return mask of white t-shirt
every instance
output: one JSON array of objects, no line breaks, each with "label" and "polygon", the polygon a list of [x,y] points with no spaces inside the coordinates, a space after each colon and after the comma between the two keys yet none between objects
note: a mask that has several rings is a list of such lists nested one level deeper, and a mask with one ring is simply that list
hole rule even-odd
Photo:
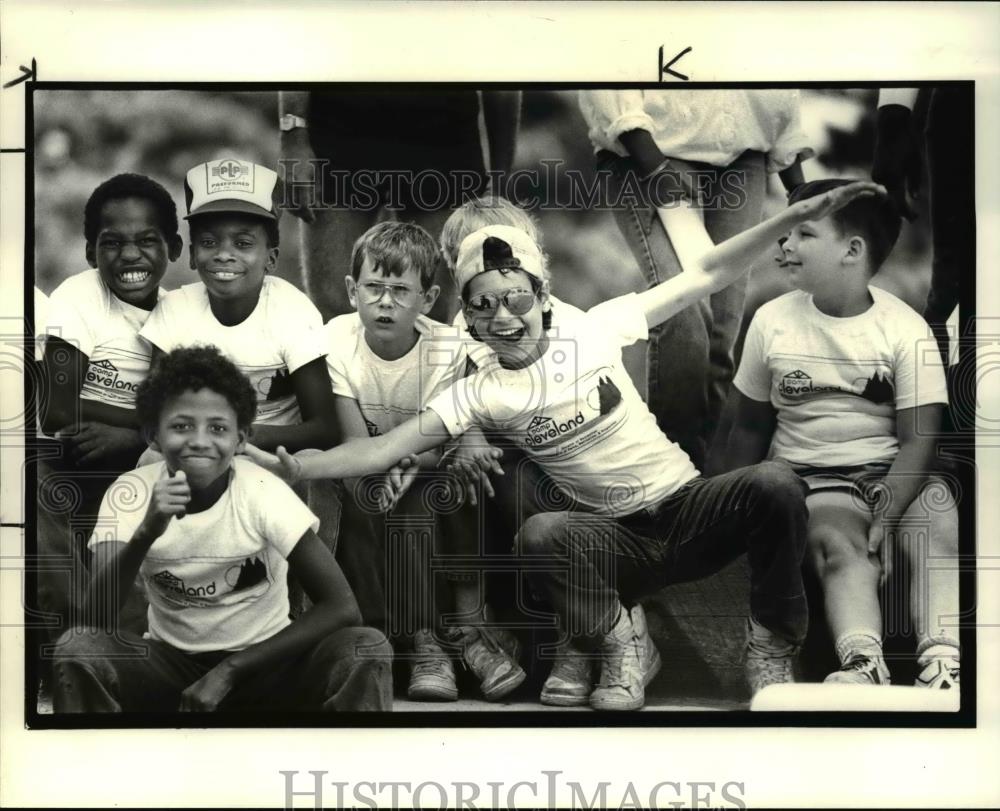
[{"label": "white t-shirt", "polygon": [[[233,461],[230,485],[216,503],[206,511],[171,520],[164,534],[153,543],[139,569],[149,598],[149,636],[187,652],[236,651],[268,638],[288,625],[287,557],[307,530],[317,531],[319,521],[283,481],[247,460],[237,457]],[[152,486],[164,474],[165,462],[159,462],[124,473],[106,492],[88,548],[107,542],[128,542],[144,519]]]},{"label": "white t-shirt", "polygon": [[[468,327],[463,312],[460,308],[452,323],[464,339],[467,354],[477,368],[481,368],[495,353],[487,344],[472,337],[468,331]],[[551,295],[549,299],[552,305],[552,314],[551,327],[549,331],[549,336],[559,336],[563,327],[569,328],[575,320],[584,316],[584,311]]]},{"label": "white t-shirt", "polygon": [[722,89],[704,90],[685,89],[681,90],[606,90],[580,91],[579,104],[589,129],[588,134],[595,150],[604,149],[623,156],[628,154],[618,139],[622,133],[637,129],[648,131],[663,154],[669,157],[706,163],[718,167],[726,167],[747,149],[767,153],[767,172],[778,172],[793,164],[798,156],[811,157],[813,153],[800,126],[799,91],[780,89]]},{"label": "white t-shirt", "polygon": [[242,323],[232,326],[224,326],[213,315],[205,285],[199,282],[187,285],[164,296],[140,333],[163,352],[194,345],[214,344],[248,377],[257,395],[256,422],[273,425],[292,425],[302,421],[290,375],[305,364],[325,355],[321,316],[310,300],[292,284],[279,278],[266,276],[257,306]]},{"label": "white t-shirt", "polygon": [[795,290],[760,307],[750,324],[734,385],[754,401],[770,401],[777,411],[777,423],[770,456],[784,459],[796,466],[835,467],[892,462],[897,452],[896,411],[947,401],[945,378],[936,343],[925,321],[905,303],[881,288],[869,287],[874,304],[862,314],[844,318],[828,316],[815,307],[810,294]]},{"label": "white t-shirt", "polygon": [[371,436],[388,433],[392,429],[423,410],[432,398],[464,374],[466,360],[464,342],[453,327],[448,327],[423,316],[418,316],[415,327],[420,335],[414,347],[403,357],[392,361],[381,358],[372,351],[366,340],[364,327],[358,314],[352,313],[336,317],[326,324],[327,363],[334,394],[357,400]]},{"label": "white t-shirt", "polygon": [[644,313],[634,292],[598,305],[564,328],[558,338],[550,336],[550,345],[542,358],[522,370],[503,369],[495,357],[471,376],[466,377],[431,401],[428,407],[440,417],[453,437],[461,434],[474,425],[499,430],[542,467],[565,492],[586,507],[600,514],[621,516],[655,504],[699,474],[685,453],[662,433],[622,364],[621,348],[649,337]]},{"label": "white t-shirt", "polygon": [[[89,359],[79,397],[123,408],[134,409],[136,388],[148,375],[152,350],[149,342],[138,334],[152,313],[122,301],[105,285],[97,269],[89,269],[67,279],[49,296],[46,334],[57,336],[74,346]],[[165,294],[161,289],[158,294],[162,298]]]}]

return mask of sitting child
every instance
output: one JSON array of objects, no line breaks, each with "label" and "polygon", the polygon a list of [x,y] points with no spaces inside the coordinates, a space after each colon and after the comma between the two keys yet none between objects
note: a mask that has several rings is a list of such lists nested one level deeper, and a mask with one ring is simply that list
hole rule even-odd
[{"label": "sitting child", "polygon": [[[896,547],[912,573],[910,610],[916,629],[920,685],[938,688],[958,687],[960,676],[959,644],[946,620],[958,616],[957,565],[927,571],[927,560],[954,560],[957,555],[957,512],[947,486],[928,475],[947,394],[941,360],[926,322],[905,303],[869,282],[890,253],[900,231],[900,213],[887,197],[856,200],[824,220],[810,219],[797,223],[783,243],[784,260],[795,290],[760,307],[750,325],[734,386],[739,390],[737,413],[727,455],[733,467],[757,462],[767,456],[789,462],[808,484],[809,538],[807,561],[822,583],[826,614],[842,667],[826,678],[826,682],[887,685],[890,675],[882,655],[882,625],[878,594]],[[823,180],[800,185],[791,196],[792,207],[848,186],[848,180]]]},{"label": "sitting child", "polygon": [[[338,415],[345,437],[381,436],[420,412],[430,400],[465,373],[466,358],[462,342],[448,329],[426,317],[440,292],[434,280],[442,259],[433,238],[418,225],[388,221],[372,227],[357,240],[352,255],[351,274],[345,278],[349,302],[358,312],[333,318],[327,325],[327,360]],[[434,603],[439,602],[430,570],[432,548],[421,548],[420,525],[432,520],[434,537],[442,537],[449,554],[476,554],[476,517],[463,508],[428,512],[427,501],[442,484],[442,474],[435,471],[441,456],[435,448],[412,460],[428,473],[417,476],[412,487],[400,495],[391,515],[392,537],[387,537],[388,523],[374,510],[365,508],[367,483],[354,483],[344,507],[337,555],[362,604],[366,621],[376,626],[391,623],[390,639],[410,655],[412,668],[407,696],[416,700],[456,700],[458,693],[452,663],[434,635],[440,629],[451,641],[460,636],[463,659],[477,677],[488,700],[503,698],[522,682],[526,674],[501,648],[493,649],[483,637],[485,621],[477,581],[451,575],[456,625],[441,629]],[[405,563],[414,582],[401,583],[389,573]],[[419,519],[411,531],[402,531],[401,521]],[[391,580],[397,588],[397,594],[386,591]]]},{"label": "sitting child", "polygon": [[643,293],[626,295],[593,308],[556,342],[547,336],[545,310],[548,297],[539,247],[523,230],[501,225],[484,227],[463,240],[457,264],[458,284],[471,334],[488,343],[496,359],[435,397],[423,412],[384,435],[350,442],[319,454],[292,456],[279,447],[277,457],[248,448],[254,458],[290,479],[363,475],[390,468],[404,456],[425,451],[478,425],[503,432],[544,469],[575,504],[575,510],[534,514],[521,527],[518,538],[526,575],[534,591],[548,599],[571,643],[564,655],[582,659],[597,652],[601,663],[601,682],[592,690],[588,679],[575,686],[598,710],[636,710],[644,704],[644,689],[660,665],[639,616],[624,606],[671,583],[706,577],[747,551],[752,579],[747,671],[752,690],[791,678],[790,663],[808,623],[800,569],[807,523],[801,483],[786,464],[766,463],[711,479],[702,479],[686,455],[660,432],[622,365],[621,347],[645,337],[649,329],[744,274],[754,257],[798,222],[820,218],[857,197],[881,191],[875,184],[859,183],[792,206],[775,217],[714,247],[695,212],[684,206],[659,210],[683,261],[686,271]]},{"label": "sitting child", "polygon": [[[177,260],[182,250],[175,204],[167,191],[158,183],[143,175],[120,174],[100,184],[89,197],[83,213],[87,263],[92,267],[65,280],[52,294],[48,304],[43,366],[46,384],[38,409],[41,430],[59,442],[38,455],[39,511],[38,547],[40,555],[50,561],[61,559],[67,564],[62,571],[49,565],[39,568],[39,608],[60,618],[57,635],[69,628],[83,593],[77,586],[86,580],[87,563],[84,545],[106,488],[123,472],[134,467],[145,446],[135,411],[135,392],[150,370],[151,345],[138,334],[161,296],[160,283],[170,262]],[[79,499],[65,499],[66,485]]]},{"label": "sitting child", "polygon": [[[137,408],[145,436],[163,460],[122,475],[106,494],[90,546],[106,548],[89,587],[86,624],[63,635],[55,662],[55,712],[182,711],[307,708],[330,711],[391,709],[390,648],[381,633],[361,626],[357,604],[335,560],[314,534],[319,522],[286,485],[245,458],[233,458],[243,450],[256,409],[256,396],[247,379],[212,346],[171,351],[160,359],[137,393]],[[118,610],[138,572],[149,594],[149,633],[146,640],[117,628]],[[292,569],[313,601],[313,608],[290,623],[286,572]]]}]

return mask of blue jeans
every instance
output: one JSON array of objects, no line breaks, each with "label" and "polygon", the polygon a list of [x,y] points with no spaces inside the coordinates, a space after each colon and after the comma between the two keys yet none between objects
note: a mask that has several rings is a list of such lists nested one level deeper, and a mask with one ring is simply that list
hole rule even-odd
[{"label": "blue jeans", "polygon": [[[712,442],[734,372],[733,350],[743,315],[747,276],[743,275],[737,282],[679,313],[650,331],[647,355],[647,403],[664,433],[686,451],[697,468],[704,470],[707,451]],[[707,179],[701,190],[711,201],[742,200],[739,206],[706,205],[703,218],[708,235],[717,244],[761,222],[766,188],[765,154],[748,150],[726,168],[691,162],[691,166]],[[613,211],[615,219],[650,288],[683,271],[653,205],[635,200],[634,195],[625,195],[628,204]],[[607,152],[598,153],[598,171],[610,171],[609,187],[611,199],[619,197],[626,173],[638,173],[630,159]]]},{"label": "blue jeans", "polygon": [[804,483],[784,462],[766,462],[707,479],[697,477],[655,506],[618,519],[573,511],[539,513],[526,520],[517,535],[522,564],[533,591],[552,606],[564,631],[581,649],[594,649],[613,626],[622,601],[629,605],[669,584],[699,580],[717,572],[746,552],[750,571],[750,610],[755,620],[794,645],[803,642],[809,619],[801,572],[806,543],[807,515]]}]

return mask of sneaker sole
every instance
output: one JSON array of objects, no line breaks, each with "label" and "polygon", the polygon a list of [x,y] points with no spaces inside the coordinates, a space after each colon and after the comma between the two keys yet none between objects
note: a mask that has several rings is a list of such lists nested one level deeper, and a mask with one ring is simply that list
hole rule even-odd
[{"label": "sneaker sole", "polygon": [[589,694],[582,695],[565,693],[547,692],[543,690],[540,699],[541,704],[549,706],[567,707],[584,706],[589,703]]},{"label": "sneaker sole", "polygon": [[483,695],[487,701],[496,701],[502,699],[520,686],[526,678],[526,672],[518,666],[517,669],[512,671],[501,681],[491,687],[488,691],[483,688]]},{"label": "sneaker sole", "polygon": [[417,701],[440,702],[446,702],[457,701],[458,697],[458,692],[457,687],[439,686],[419,686],[415,687],[411,685],[407,692],[407,697],[411,700]]},{"label": "sneaker sole", "polygon": [[622,702],[608,701],[599,699],[595,701],[592,695],[590,702],[590,707],[596,711],[635,711],[641,709],[644,704],[644,696],[630,702]]}]

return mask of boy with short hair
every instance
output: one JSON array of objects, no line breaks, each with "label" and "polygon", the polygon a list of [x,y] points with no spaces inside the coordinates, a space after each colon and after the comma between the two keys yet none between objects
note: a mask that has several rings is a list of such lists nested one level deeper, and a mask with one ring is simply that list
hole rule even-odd
[{"label": "boy with short hair", "polygon": [[[732,465],[752,464],[767,456],[789,462],[809,485],[809,563],[822,582],[827,617],[842,667],[826,678],[831,683],[886,684],[890,678],[882,653],[882,629],[878,593],[897,545],[912,574],[910,613],[916,627],[920,686],[957,689],[960,679],[959,642],[944,620],[958,615],[957,569],[926,572],[927,559],[954,559],[957,554],[957,513],[947,486],[928,476],[947,394],[941,360],[928,326],[908,305],[869,282],[891,251],[900,231],[900,212],[888,198],[856,200],[822,221],[810,219],[794,225],[783,244],[784,259],[795,290],[763,305],[749,327],[735,386],[739,389],[738,415],[730,438],[728,458]],[[790,197],[791,206],[845,187],[850,180],[821,180],[799,186]],[[921,543],[922,533],[906,532],[915,526],[927,526],[928,548]]]},{"label": "boy with short hair", "polygon": [[[435,279],[442,257],[432,237],[419,225],[389,221],[374,226],[356,240],[351,259],[351,274],[345,277],[348,298],[356,313],[336,317],[327,324],[327,362],[335,396],[336,413],[346,437],[382,436],[424,409],[429,401],[465,373],[465,349],[450,329],[427,318],[439,292]],[[369,488],[356,482],[344,510],[338,554],[349,580],[362,597],[366,619],[377,626],[385,621],[410,626],[396,629],[399,641],[412,650],[409,698],[419,700],[455,700],[458,695],[452,664],[435,637],[437,621],[429,556],[432,549],[420,549],[420,532],[399,532],[387,539],[387,521],[364,507],[360,494]],[[463,634],[463,655],[490,700],[499,699],[517,687],[526,675],[505,653],[488,649],[478,632],[468,627]],[[435,448],[409,460],[431,474],[419,477],[394,508],[391,524],[426,515],[426,498],[441,482],[441,474],[433,472],[442,456]],[[434,516],[434,535],[444,536],[452,553],[474,540],[475,522],[466,514],[447,509]],[[477,583],[451,577],[459,625],[468,626],[480,609]],[[389,562],[406,563],[415,581],[403,584],[394,595],[387,592]],[[398,607],[387,619],[387,603]],[[460,634],[454,629],[442,629],[452,638]]]},{"label": "boy with short hair", "polygon": [[645,337],[649,329],[744,274],[753,257],[797,222],[821,217],[859,196],[883,192],[872,183],[859,183],[792,206],[775,217],[716,246],[711,245],[697,214],[684,205],[659,211],[683,259],[685,272],[643,293],[624,296],[594,308],[556,345],[543,326],[547,292],[538,245],[520,229],[489,225],[464,239],[457,264],[458,282],[471,332],[493,348],[496,360],[434,398],[424,412],[388,433],[308,456],[292,456],[279,447],[277,457],[248,449],[257,460],[291,479],[353,476],[387,469],[405,455],[425,450],[476,425],[489,425],[515,440],[573,500],[577,509],[533,515],[520,529],[518,544],[532,565],[524,568],[534,590],[548,599],[579,656],[600,651],[601,679],[588,700],[598,710],[634,710],[643,706],[645,686],[659,663],[645,642],[641,619],[622,606],[671,583],[704,577],[748,551],[751,575],[751,609],[747,672],[752,690],[791,678],[790,662],[806,630],[807,612],[800,571],[806,519],[801,482],[785,464],[767,463],[711,479],[702,479],[686,455],[660,432],[622,365],[620,347]]},{"label": "boy with short hair", "polygon": [[[336,562],[314,534],[319,521],[283,482],[237,454],[243,449],[258,404],[248,380],[212,346],[178,349],[160,358],[148,379],[139,387],[137,407],[145,436],[164,459],[121,476],[105,497],[90,547],[104,549],[88,593],[89,622],[64,635],[59,646],[54,702],[55,712],[180,711],[305,708],[327,711],[391,709],[390,668],[391,650],[379,632],[361,626],[356,602]],[[149,593],[149,633],[145,641],[118,629],[117,616],[124,594],[140,573]],[[286,570],[294,571],[313,601],[312,609],[290,623]],[[138,499],[124,502],[114,493],[131,492]]]},{"label": "boy with short hair", "polygon": [[[38,406],[41,431],[59,441],[60,446],[41,458],[38,469],[40,522],[38,540],[40,554],[51,560],[61,559],[85,576],[87,568],[83,546],[106,488],[121,473],[133,467],[146,446],[135,415],[135,391],[148,374],[152,347],[139,333],[161,295],[160,283],[170,262],[177,260],[182,250],[175,204],[161,184],[141,174],[119,174],[101,183],[91,194],[83,210],[87,261],[91,268],[66,279],[49,297],[43,365],[47,396]],[[61,618],[60,633],[81,600],[76,585],[84,578],[45,566],[39,570],[39,607]],[[62,492],[67,485],[80,496],[76,503]]]},{"label": "boy with short hair", "polygon": [[257,396],[257,412],[253,430],[254,442],[262,447],[327,448],[337,440],[319,313],[309,299],[290,283],[271,275],[277,268],[279,251],[278,206],[282,191],[277,174],[266,167],[232,158],[195,165],[185,176],[185,196],[191,233],[190,264],[202,280],[166,294],[140,332],[160,353],[197,343],[214,343],[249,378]]}]

